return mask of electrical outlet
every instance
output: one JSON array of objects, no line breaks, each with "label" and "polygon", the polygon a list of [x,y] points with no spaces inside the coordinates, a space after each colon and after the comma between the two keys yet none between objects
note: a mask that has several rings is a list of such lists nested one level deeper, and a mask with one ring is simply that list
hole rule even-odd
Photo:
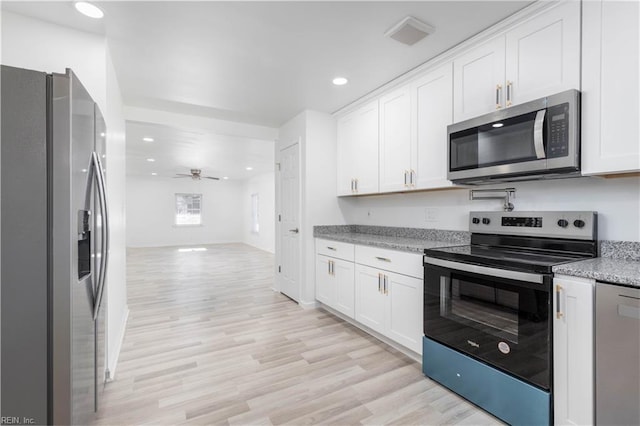
[{"label": "electrical outlet", "polygon": [[425,211],[425,221],[428,222],[437,222],[439,221],[440,213],[439,209],[435,208],[426,208]]}]

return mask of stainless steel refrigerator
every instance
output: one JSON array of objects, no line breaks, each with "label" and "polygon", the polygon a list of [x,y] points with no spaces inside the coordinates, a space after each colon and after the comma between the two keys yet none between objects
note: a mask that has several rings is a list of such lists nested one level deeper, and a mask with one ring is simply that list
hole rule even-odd
[{"label": "stainless steel refrigerator", "polygon": [[0,202],[1,368],[1,416],[8,422],[20,420],[20,424],[88,424],[95,415],[108,373],[106,359],[106,277],[109,249],[109,229],[104,170],[106,146],[106,127],[99,108],[71,70],[61,75],[1,66]]}]

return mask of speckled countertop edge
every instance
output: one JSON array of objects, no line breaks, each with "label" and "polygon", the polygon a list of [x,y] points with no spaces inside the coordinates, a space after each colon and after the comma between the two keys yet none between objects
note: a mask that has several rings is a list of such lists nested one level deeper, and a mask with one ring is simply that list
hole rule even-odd
[{"label": "speckled countertop edge", "polygon": [[625,260],[607,257],[602,257],[564,264],[553,267],[553,273],[558,274],[595,279],[598,281],[602,281],[619,284],[640,287],[640,262],[632,260]]},{"label": "speckled countertop edge", "polygon": [[443,247],[469,244],[470,235],[468,232],[410,228],[380,227],[357,225],[343,225],[341,226],[320,226],[314,227],[314,237],[318,238],[355,244],[372,246],[408,252],[421,253],[428,248]]}]

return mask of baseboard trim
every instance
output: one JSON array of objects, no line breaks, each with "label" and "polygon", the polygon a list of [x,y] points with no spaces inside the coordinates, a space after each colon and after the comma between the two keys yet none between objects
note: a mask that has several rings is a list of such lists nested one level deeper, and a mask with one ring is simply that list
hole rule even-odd
[{"label": "baseboard trim", "polygon": [[126,331],[127,322],[128,322],[129,311],[128,307],[127,307],[121,323],[121,332],[119,340],[118,338],[118,343],[114,351],[110,351],[109,356],[109,381],[114,380],[116,372],[117,365],[121,351]]}]

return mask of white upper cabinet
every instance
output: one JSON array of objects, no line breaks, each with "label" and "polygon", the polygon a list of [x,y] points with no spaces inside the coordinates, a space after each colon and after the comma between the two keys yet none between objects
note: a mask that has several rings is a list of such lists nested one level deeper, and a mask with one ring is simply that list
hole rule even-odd
[{"label": "white upper cabinet", "polygon": [[380,192],[391,192],[448,187],[453,184],[446,179],[447,169],[447,127],[452,121],[452,66],[450,63],[431,71],[406,86],[380,98]]},{"label": "white upper cabinet", "polygon": [[380,192],[388,192],[405,190],[410,187],[411,171],[411,103],[411,93],[408,87],[404,87],[380,98],[379,104],[380,112]]},{"label": "white upper cabinet", "polygon": [[505,37],[500,37],[475,48],[455,59],[454,64],[454,121],[460,121],[493,111],[503,106],[503,98],[505,75]]},{"label": "white upper cabinet", "polygon": [[513,105],[522,103],[569,89],[580,87],[580,1],[567,1],[559,4],[526,21],[518,24],[505,33],[457,58],[454,62],[454,121],[460,121]]},{"label": "white upper cabinet", "polygon": [[583,3],[583,29],[582,104],[582,171],[585,175],[640,172],[640,120],[639,95],[640,91],[639,56],[639,45],[640,7],[637,1],[589,1]]},{"label": "white upper cabinet", "polygon": [[440,188],[452,186],[451,181],[447,180],[447,148],[448,144],[447,135],[447,126],[452,123],[453,115],[452,74],[452,64],[450,63],[430,72],[411,84],[412,102],[411,110],[413,123],[412,130],[412,161],[411,169],[413,173],[411,177],[411,183],[414,189],[423,189]]},{"label": "white upper cabinet", "polygon": [[337,123],[338,163],[338,195],[370,194],[378,192],[378,108],[378,101],[376,100],[339,119]]}]

